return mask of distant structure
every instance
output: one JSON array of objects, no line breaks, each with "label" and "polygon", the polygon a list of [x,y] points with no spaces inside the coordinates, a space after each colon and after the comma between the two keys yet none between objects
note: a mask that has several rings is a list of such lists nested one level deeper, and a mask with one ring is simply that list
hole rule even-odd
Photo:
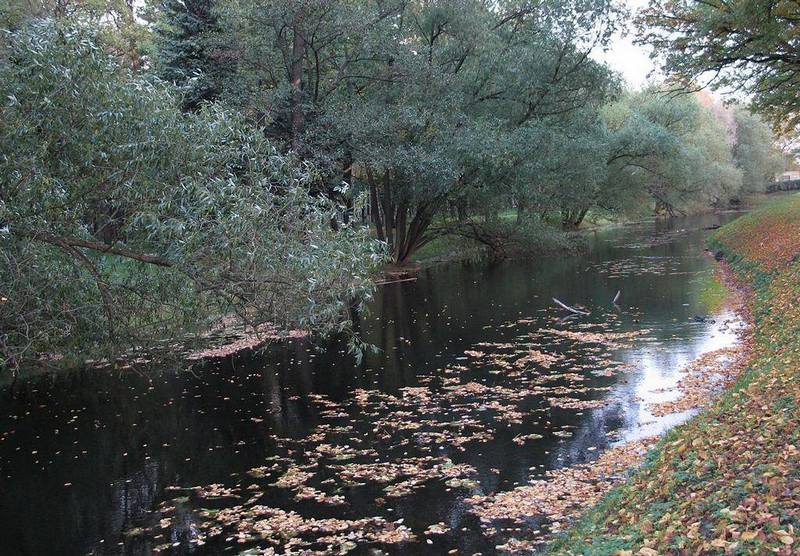
[{"label": "distant structure", "polygon": [[800,190],[800,165],[795,159],[787,159],[785,169],[782,173],[775,175],[775,181],[768,185],[766,191],[770,193],[782,191],[795,191]]},{"label": "distant structure", "polygon": [[783,172],[775,176],[775,182],[784,182],[800,180],[800,164],[793,158],[787,156],[785,167]]},{"label": "distant structure", "polygon": [[782,182],[783,181],[789,181],[800,180],[800,170],[796,170],[788,170],[776,176],[776,181]]}]

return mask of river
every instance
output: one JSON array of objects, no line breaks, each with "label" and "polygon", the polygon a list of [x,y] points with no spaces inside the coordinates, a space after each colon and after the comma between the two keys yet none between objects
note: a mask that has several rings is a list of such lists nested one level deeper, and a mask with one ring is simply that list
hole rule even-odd
[{"label": "river", "polygon": [[[693,317],[710,313],[714,262],[702,249],[707,230],[736,216],[732,213],[637,224],[589,234],[590,250],[586,255],[509,261],[501,264],[459,263],[423,271],[417,280],[382,286],[359,325],[366,340],[381,349],[357,363],[337,341],[321,347],[300,341],[186,371],[167,369],[157,373],[112,372],[87,369],[36,376],[0,389],[0,555],[272,553],[288,549],[338,553],[493,554],[498,544],[548,527],[536,517],[522,523],[480,522],[467,498],[511,490],[554,469],[594,460],[607,446],[657,434],[689,417],[688,413],[654,417],[648,404],[671,397],[681,367],[702,353],[735,342],[730,313],[718,314],[713,322]],[[585,308],[591,315],[569,317],[550,298]],[[619,308],[611,303],[620,290]]]}]

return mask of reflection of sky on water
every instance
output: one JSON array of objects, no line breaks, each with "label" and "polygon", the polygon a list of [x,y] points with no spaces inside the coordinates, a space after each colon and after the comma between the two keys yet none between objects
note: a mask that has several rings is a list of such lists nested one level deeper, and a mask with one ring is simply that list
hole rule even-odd
[{"label": "reflection of sky on water", "polygon": [[[697,412],[692,410],[660,416],[654,416],[648,408],[652,404],[677,399],[681,394],[676,388],[686,366],[703,354],[734,345],[738,338],[737,331],[745,324],[732,311],[725,309],[715,316],[715,323],[696,323],[692,322],[672,323],[667,329],[672,337],[664,341],[641,341],[637,347],[616,352],[616,359],[630,366],[606,397],[611,402],[602,407],[585,411],[586,417],[574,432],[573,438],[563,443],[552,453],[550,467],[556,468],[590,461],[599,455],[603,448],[617,442],[624,443],[662,434],[671,428],[683,423]],[[619,435],[617,441],[610,441],[606,436],[607,431],[617,431]]]},{"label": "reflection of sky on water", "polygon": [[737,330],[743,323],[731,310],[724,310],[715,316],[716,322],[710,325],[689,323],[684,327],[699,329],[700,334],[695,330],[691,341],[683,340],[668,341],[657,347],[647,346],[624,353],[621,358],[624,362],[633,365],[636,370],[629,380],[630,388],[620,394],[628,397],[633,403],[627,405],[620,433],[620,441],[631,441],[659,434],[687,420],[695,411],[689,411],[658,417],[649,412],[650,405],[675,400],[681,396],[681,392],[677,389],[678,383],[684,374],[682,370],[699,356],[720,349],[732,346],[737,342]]}]

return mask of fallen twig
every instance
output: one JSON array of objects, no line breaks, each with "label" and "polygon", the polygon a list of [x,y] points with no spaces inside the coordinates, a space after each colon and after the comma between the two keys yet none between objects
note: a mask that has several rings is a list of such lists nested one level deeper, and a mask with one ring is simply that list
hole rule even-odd
[{"label": "fallen twig", "polygon": [[569,306],[557,299],[558,298],[552,297],[553,301],[557,304],[564,309],[576,314],[584,315],[588,315],[591,313],[584,311],[580,310]]},{"label": "fallen twig", "polygon": [[375,285],[384,285],[397,283],[411,281],[416,281],[418,277],[414,276],[416,277],[405,278],[394,280],[390,280],[379,282],[375,282]]}]

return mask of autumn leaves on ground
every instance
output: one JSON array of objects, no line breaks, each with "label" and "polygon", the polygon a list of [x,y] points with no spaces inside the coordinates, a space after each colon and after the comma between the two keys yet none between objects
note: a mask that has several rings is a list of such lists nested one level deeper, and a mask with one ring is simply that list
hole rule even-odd
[{"label": "autumn leaves on ground", "polygon": [[752,358],[738,382],[712,408],[666,436],[631,480],[611,493],[568,534],[550,548],[556,554],[800,554],[800,380],[800,196],[783,199],[720,229],[708,242],[713,251],[726,257],[739,283],[752,289],[751,302],[755,328]]}]

